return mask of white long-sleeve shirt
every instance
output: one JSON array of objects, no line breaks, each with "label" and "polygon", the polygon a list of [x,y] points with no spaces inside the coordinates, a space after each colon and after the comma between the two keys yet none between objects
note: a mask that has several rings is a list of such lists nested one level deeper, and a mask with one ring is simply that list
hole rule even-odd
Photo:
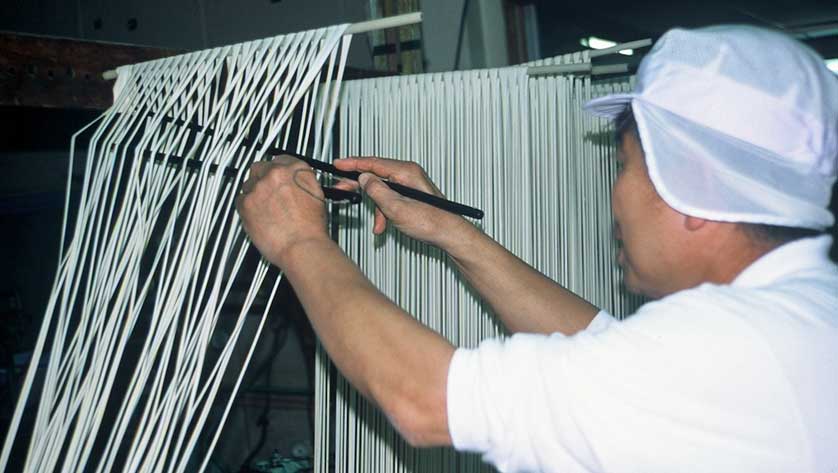
[{"label": "white long-sleeve shirt", "polygon": [[449,428],[456,449],[480,452],[501,471],[586,472],[715,472],[809,472],[838,473],[838,269],[828,258],[831,237],[820,237],[788,243],[755,261],[729,285],[704,284],[644,305],[636,314],[621,323],[601,312],[586,330],[572,336],[519,334],[505,340],[488,339],[475,349],[457,349],[449,369],[447,392]]}]

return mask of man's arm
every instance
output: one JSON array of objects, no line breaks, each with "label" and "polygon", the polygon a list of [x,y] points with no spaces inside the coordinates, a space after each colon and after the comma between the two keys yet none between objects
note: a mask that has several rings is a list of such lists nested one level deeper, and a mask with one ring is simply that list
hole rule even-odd
[{"label": "man's arm", "polygon": [[466,227],[456,232],[459,237],[451,241],[446,250],[471,285],[491,306],[509,331],[547,334],[559,332],[569,336],[586,328],[599,311],[596,307],[533,268],[474,226],[465,221]]},{"label": "man's arm", "polygon": [[[559,332],[569,335],[586,328],[599,309],[545,276],[514,255],[461,217],[404,197],[391,190],[377,178],[383,178],[427,192],[442,196],[420,167],[413,163],[377,158],[349,158],[336,161],[338,169],[364,172],[361,185],[365,191],[377,204],[374,232],[383,233],[388,219],[401,231],[412,237],[434,244],[447,252],[472,286],[491,306],[496,314],[511,332],[550,333]],[[340,186],[348,190],[355,185],[349,182],[344,182]]]},{"label": "man's arm", "polygon": [[299,173],[296,180],[313,194],[322,196],[319,185],[302,161],[287,157],[254,165],[236,202],[243,224],[253,243],[267,260],[280,267],[293,286],[318,336],[337,367],[360,392],[379,406],[406,440],[415,446],[450,445],[446,406],[446,388],[448,368],[454,349],[444,338],[417,322],[378,291],[327,235],[324,205],[296,185],[293,174]]}]

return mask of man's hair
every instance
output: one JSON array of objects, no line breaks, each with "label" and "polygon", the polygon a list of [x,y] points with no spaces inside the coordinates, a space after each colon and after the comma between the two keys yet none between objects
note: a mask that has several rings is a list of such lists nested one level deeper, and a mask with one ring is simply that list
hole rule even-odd
[{"label": "man's hair", "polygon": [[800,239],[818,236],[825,233],[814,229],[750,223],[739,223],[740,228],[752,239],[756,241],[773,245],[779,245]]},{"label": "man's hair", "polygon": [[615,140],[619,147],[622,142],[623,136],[630,132],[634,134],[639,143],[640,139],[635,119],[631,105],[629,104],[617,116],[614,120],[615,136]]},{"label": "man's hair", "polygon": [[[820,235],[824,232],[813,229],[741,222],[738,224],[745,234],[755,242],[763,244],[775,245],[779,245],[796,240]],[[616,144],[620,145],[626,133],[633,133],[639,144],[640,138],[636,122],[631,105],[627,105],[614,120],[615,136]]]}]

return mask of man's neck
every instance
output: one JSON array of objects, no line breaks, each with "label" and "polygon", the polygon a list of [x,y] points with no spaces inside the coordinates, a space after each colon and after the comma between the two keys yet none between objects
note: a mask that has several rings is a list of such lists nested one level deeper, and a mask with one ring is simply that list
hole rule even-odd
[{"label": "man's neck", "polygon": [[782,245],[784,243],[758,241],[746,235],[740,233],[728,239],[725,244],[716,246],[713,250],[714,254],[706,268],[703,282],[709,282],[717,284],[730,284],[747,268],[760,258]]}]

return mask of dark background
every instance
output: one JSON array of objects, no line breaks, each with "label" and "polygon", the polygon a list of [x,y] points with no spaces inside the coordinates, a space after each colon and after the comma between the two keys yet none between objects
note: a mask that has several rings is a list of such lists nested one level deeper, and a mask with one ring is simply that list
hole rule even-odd
[{"label": "dark background", "polygon": [[[67,176],[67,151],[71,135],[101,113],[96,107],[50,103],[23,105],[25,99],[16,88],[25,83],[55,100],[59,87],[80,88],[108,92],[110,84],[98,82],[96,74],[82,74],[73,69],[76,57],[39,66],[9,58],[8,51],[0,50],[0,169],[0,369],[0,432],[5,431],[28,350],[36,337],[56,266]],[[463,38],[461,67],[483,67],[482,38],[505,36],[509,64],[581,50],[580,39],[592,35],[620,42],[658,37],[673,26],[693,27],[721,23],[747,23],[776,28],[794,34],[828,58],[838,58],[838,2],[818,0],[757,0],[686,2],[658,1],[634,2],[499,1],[506,16],[506,23],[488,23],[488,1],[427,0],[420,2],[426,14],[421,40],[405,46],[421,48],[427,70],[449,70],[455,63],[458,38]],[[0,7],[0,30],[33,34],[148,45],[182,51],[368,18],[368,0],[236,0],[124,1],[42,1],[5,1]],[[283,285],[244,385],[215,455],[214,471],[237,471],[250,460],[267,458],[275,448],[286,455],[295,443],[311,443],[314,336],[289,287]],[[367,72],[375,66],[370,40],[358,38],[349,63]],[[642,55],[611,57],[602,60],[636,63]],[[70,179],[81,179],[78,166]],[[833,191],[833,210],[838,198]]]}]

